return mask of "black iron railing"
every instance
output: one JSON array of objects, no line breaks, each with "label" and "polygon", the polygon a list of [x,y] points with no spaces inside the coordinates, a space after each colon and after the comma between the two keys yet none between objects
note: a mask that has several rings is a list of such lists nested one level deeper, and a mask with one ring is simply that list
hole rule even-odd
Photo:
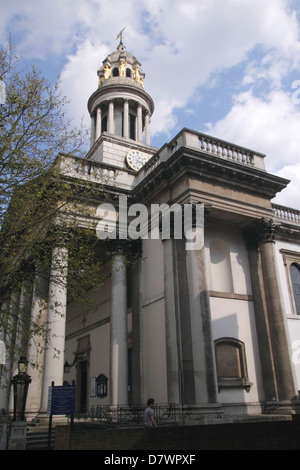
[{"label": "black iron railing", "polygon": [[[99,405],[90,407],[83,411],[77,411],[73,418],[74,423],[83,423],[105,425],[144,425],[144,412],[147,405],[139,405],[130,406],[124,405],[113,406],[109,405]],[[155,420],[158,424],[165,423],[165,424],[174,423],[178,420],[178,413],[176,413],[176,407],[174,403],[169,404],[155,404],[154,409],[154,414]]]}]

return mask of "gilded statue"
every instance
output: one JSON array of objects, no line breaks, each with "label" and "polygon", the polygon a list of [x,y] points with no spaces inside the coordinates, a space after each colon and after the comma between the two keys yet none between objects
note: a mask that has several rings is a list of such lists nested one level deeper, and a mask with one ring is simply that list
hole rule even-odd
[{"label": "gilded statue", "polygon": [[143,79],[140,74],[140,70],[138,65],[134,68],[133,72],[133,76],[135,80],[139,82],[142,86],[144,86],[143,83]]},{"label": "gilded statue", "polygon": [[133,75],[135,80],[138,81],[140,81],[140,77],[139,66],[136,66],[133,71]]},{"label": "gilded statue", "polygon": [[104,67],[104,79],[108,79],[111,75],[111,69],[109,65],[107,63]]},{"label": "gilded statue", "polygon": [[125,76],[126,63],[123,59],[120,63],[119,68],[119,76]]}]

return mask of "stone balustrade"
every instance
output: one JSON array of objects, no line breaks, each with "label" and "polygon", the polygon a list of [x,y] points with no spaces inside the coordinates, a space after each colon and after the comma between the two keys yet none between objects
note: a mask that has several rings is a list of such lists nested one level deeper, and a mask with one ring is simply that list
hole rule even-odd
[{"label": "stone balustrade", "polygon": [[109,166],[107,164],[79,158],[67,156],[63,156],[60,162],[60,171],[66,176],[81,179],[95,183],[112,186],[118,185],[120,187],[128,189],[133,187],[134,175],[130,174],[120,168]]},{"label": "stone balustrade", "polygon": [[167,161],[176,151],[182,147],[192,148],[214,157],[253,167],[265,171],[264,161],[265,155],[243,147],[210,136],[199,132],[187,129],[183,129],[172,141],[165,145],[159,150],[159,154],[152,158],[145,167],[145,175],[149,173],[159,162]]},{"label": "stone balustrade", "polygon": [[272,205],[274,212],[275,217],[281,221],[282,221],[298,225],[300,225],[300,211],[295,209],[290,208],[275,204],[272,204]]},{"label": "stone balustrade", "polygon": [[146,176],[150,174],[159,164],[161,160],[160,161],[160,156],[159,154],[155,154],[144,166],[143,168],[144,176]]},{"label": "stone balustrade", "polygon": [[221,140],[212,138],[203,134],[199,134],[199,147],[201,151],[204,151],[212,155],[213,155],[240,163],[253,166],[255,165],[254,158],[255,153],[248,150],[238,146],[230,144]]},{"label": "stone balustrade", "polygon": [[87,161],[74,162],[74,170],[77,176],[86,179],[91,179],[94,181],[98,181],[102,183],[106,182],[111,182],[115,180],[116,174],[116,168],[108,168],[106,166],[92,162],[87,160]]}]

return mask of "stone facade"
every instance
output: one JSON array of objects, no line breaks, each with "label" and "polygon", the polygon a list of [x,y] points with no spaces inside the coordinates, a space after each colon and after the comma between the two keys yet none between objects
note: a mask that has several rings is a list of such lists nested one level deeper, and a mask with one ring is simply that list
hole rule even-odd
[{"label": "stone facade", "polygon": [[[205,223],[201,226],[202,246],[196,250],[186,250],[186,239],[173,236],[152,238],[149,231],[140,241],[141,258],[133,268],[127,270],[118,251],[113,254],[113,263],[117,268],[102,286],[95,287],[89,292],[98,305],[82,324],[82,316],[88,312],[89,306],[67,301],[66,285],[57,286],[51,285],[51,273],[43,289],[51,293],[43,314],[51,316],[51,302],[61,301],[62,309],[52,342],[54,347],[66,352],[57,358],[49,348],[39,359],[44,366],[42,374],[33,370],[27,405],[28,415],[34,417],[45,415],[47,404],[47,388],[53,379],[57,385],[75,380],[78,388],[77,405],[86,411],[92,407],[127,405],[143,403],[152,395],[158,403],[174,403],[186,418],[199,420],[206,416],[214,418],[267,413],[297,413],[299,404],[300,372],[297,357],[300,325],[290,268],[300,269],[300,220],[298,211],[272,205],[275,194],[286,187],[288,181],[266,172],[263,154],[184,128],[169,143],[158,149],[151,146],[149,124],[155,106],[144,88],[144,75],[137,60],[129,53],[121,42],[115,52],[106,58],[98,72],[99,86],[87,102],[91,117],[91,147],[84,160],[66,155],[60,162],[63,173],[75,183],[81,181],[98,183],[114,193],[115,201],[122,196],[128,198],[128,205],[136,201],[149,209],[155,204],[203,206]],[[100,397],[95,393],[96,378],[101,374],[108,378],[108,394]],[[67,274],[68,256],[62,247],[54,247],[52,270],[57,259],[64,260]],[[131,151],[140,152],[144,161],[140,168],[130,166],[128,155]],[[81,357],[68,375],[64,374],[64,361],[72,362],[75,354]],[[97,201],[85,201],[93,213],[92,224],[97,225]],[[34,316],[36,297],[32,297],[32,312]]]}]

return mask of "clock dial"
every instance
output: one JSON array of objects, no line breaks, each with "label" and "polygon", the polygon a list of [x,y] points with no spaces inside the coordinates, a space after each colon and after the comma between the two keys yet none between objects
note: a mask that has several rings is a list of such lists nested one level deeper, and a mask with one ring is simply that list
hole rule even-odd
[{"label": "clock dial", "polygon": [[127,164],[133,169],[137,171],[141,169],[144,164],[148,161],[149,157],[149,156],[139,151],[135,150],[130,150],[132,151],[129,151],[126,157]]}]

